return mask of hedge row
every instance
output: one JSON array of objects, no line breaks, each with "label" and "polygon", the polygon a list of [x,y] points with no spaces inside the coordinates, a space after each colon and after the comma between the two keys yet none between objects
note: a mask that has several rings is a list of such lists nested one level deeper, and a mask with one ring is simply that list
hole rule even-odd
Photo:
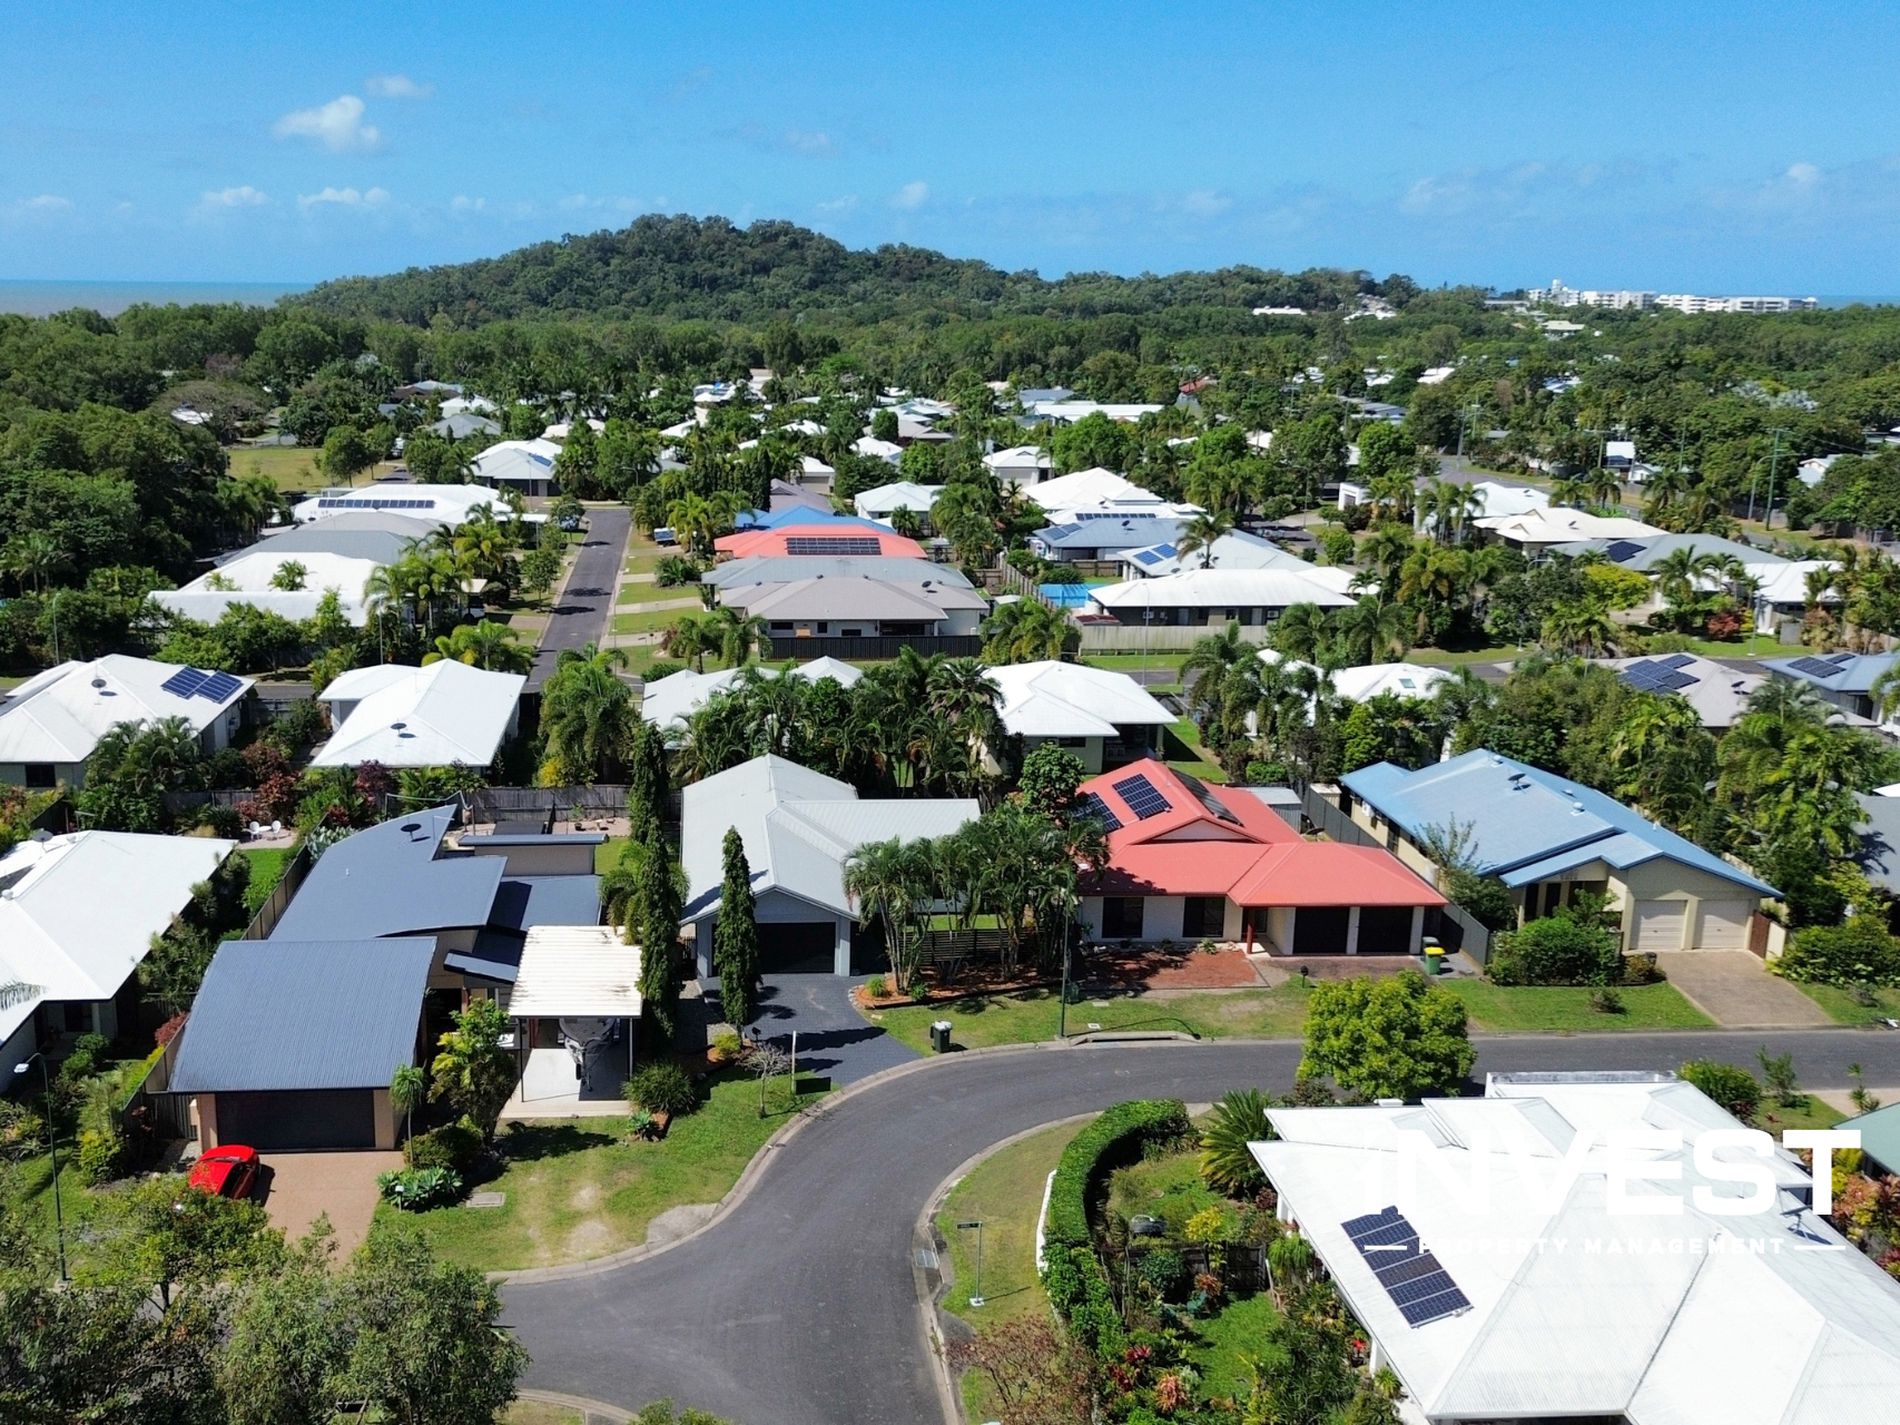
[{"label": "hedge row", "polygon": [[1091,1244],[1088,1207],[1111,1171],[1137,1159],[1146,1143],[1177,1137],[1190,1130],[1185,1106],[1180,1100],[1136,1100],[1117,1105],[1103,1112],[1072,1139],[1059,1161],[1051,1192],[1045,1231],[1044,1285],[1052,1304],[1084,1347],[1099,1356],[1119,1351],[1121,1329],[1108,1282]]}]

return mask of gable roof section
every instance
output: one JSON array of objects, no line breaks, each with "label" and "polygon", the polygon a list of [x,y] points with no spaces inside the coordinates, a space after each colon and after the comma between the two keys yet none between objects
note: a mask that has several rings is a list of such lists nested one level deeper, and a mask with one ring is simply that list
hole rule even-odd
[{"label": "gable roof section", "polygon": [[[1206,567],[1233,570],[1260,568],[1311,568],[1303,560],[1267,539],[1242,531],[1231,531],[1217,538],[1206,552]],[[1128,551],[1121,557],[1128,567],[1144,576],[1155,577],[1203,566],[1203,550],[1182,556],[1173,542],[1162,542]]]},{"label": "gable roof section", "polygon": [[1351,607],[1358,599],[1348,591],[1355,572],[1335,567],[1302,564],[1302,568],[1212,569],[1189,568],[1161,577],[1139,578],[1089,590],[1091,601],[1103,608],[1139,610],[1147,608],[1186,607],[1218,608],[1287,607],[1306,602],[1323,607]]},{"label": "gable roof section", "polygon": [[333,705],[346,701],[356,704],[311,761],[318,766],[353,766],[372,761],[395,767],[466,765],[480,767],[493,762],[515,714],[526,677],[482,670],[448,658],[423,667],[388,664],[350,670],[325,687],[320,700]]},{"label": "gable roof section", "polygon": [[303,941],[227,941],[216,953],[196,997],[169,1085],[169,1092],[190,1093],[386,1088],[395,1068],[415,1062],[421,1008],[436,944],[432,936],[388,939]]},{"label": "gable roof section", "polygon": [[1175,717],[1128,674],[1071,663],[1050,660],[990,667],[987,671],[1000,690],[999,713],[1006,731],[1023,736],[1115,736],[1119,726],[1171,726]]},{"label": "gable roof section", "polygon": [[1647,537],[1595,538],[1554,546],[1553,553],[1575,556],[1590,552],[1601,552],[1612,562],[1637,572],[1650,573],[1676,550],[1687,550],[1698,556],[1729,556],[1746,565],[1776,566],[1789,562],[1781,556],[1718,536],[1698,533],[1666,533]]},{"label": "gable roof section", "polygon": [[1034,532],[1031,539],[1043,547],[1053,549],[1086,548],[1125,550],[1166,543],[1179,537],[1185,523],[1175,518],[1153,514],[1135,514],[1104,518],[1089,518],[1045,527]]},{"label": "gable roof section", "polygon": [[392,819],[342,839],[323,853],[279,920],[270,940],[368,939],[486,925],[506,866],[505,857],[437,855],[443,838],[452,824],[456,807],[445,806]]},{"label": "gable roof section", "polygon": [[[715,540],[717,552],[736,558],[760,556],[820,557],[886,557],[924,559],[925,549],[915,541],[880,528],[867,521],[848,524],[803,520],[767,529],[744,530]],[[876,546],[859,548],[866,540]]]},{"label": "gable roof section", "polygon": [[1765,896],[1778,894],[1772,887],[1598,791],[1481,748],[1449,760],[1415,771],[1384,762],[1342,776],[1341,783],[1416,843],[1432,828],[1467,822],[1472,827],[1474,869],[1516,888],[1598,861],[1620,870],[1665,857]]},{"label": "gable roof section", "polygon": [[[99,739],[117,725],[183,717],[195,733],[201,733],[252,689],[253,679],[233,677],[183,697],[163,685],[189,670],[183,666],[112,653],[88,662],[68,661],[34,676],[0,700],[0,763],[81,763],[90,757]],[[205,692],[222,692],[222,697],[205,696]]]},{"label": "gable roof section", "polygon": [[809,556],[761,555],[730,559],[716,565],[701,576],[701,582],[722,589],[749,584],[782,584],[815,577],[864,577],[886,582],[972,590],[972,583],[958,568],[926,559],[871,556]]},{"label": "gable roof section", "polygon": [[972,591],[891,583],[862,577],[819,577],[778,585],[729,589],[724,600],[766,620],[871,618],[889,620],[934,622],[942,619],[949,608],[985,607],[983,599]]},{"label": "gable roof section", "polygon": [[[1243,906],[1427,906],[1444,904],[1444,898],[1381,848],[1306,841],[1260,799],[1232,789],[1202,783],[1149,758],[1084,782],[1078,793],[1096,795],[1121,825],[1108,834],[1109,864],[1088,887],[1088,894],[1226,896]],[[1120,788],[1142,777],[1166,808],[1153,811],[1154,801]]]},{"label": "gable roof section", "polygon": [[[748,677],[769,680],[780,676],[780,670],[769,665],[755,664],[703,674],[686,668],[645,685],[639,710],[642,718],[663,728],[683,726],[688,718],[714,698],[735,689]],[[862,680],[863,670],[840,660],[827,657],[792,666],[789,675],[815,682],[828,677],[848,688]]]}]

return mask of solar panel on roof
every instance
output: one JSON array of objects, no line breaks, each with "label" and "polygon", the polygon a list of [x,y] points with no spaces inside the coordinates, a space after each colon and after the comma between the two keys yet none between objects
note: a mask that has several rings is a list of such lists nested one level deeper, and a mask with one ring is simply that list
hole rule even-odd
[{"label": "solar panel on roof", "polygon": [[1420,1238],[1408,1219],[1393,1206],[1379,1212],[1348,1220],[1340,1224],[1407,1323],[1415,1328],[1470,1309],[1471,1303]]},{"label": "solar panel on roof", "polygon": [[1683,668],[1695,661],[1694,656],[1683,653],[1678,653],[1654,661],[1666,668],[1677,669]]},{"label": "solar panel on roof", "polygon": [[1611,542],[1604,550],[1606,557],[1613,562],[1620,563],[1643,551],[1644,545],[1625,540]]},{"label": "solar panel on roof", "polygon": [[161,690],[172,694],[180,698],[188,698],[198,691],[210,675],[191,667],[187,666],[167,678],[161,685]]},{"label": "solar panel on roof", "polygon": [[795,556],[875,556],[881,552],[879,540],[874,536],[853,537],[847,536],[788,536],[786,540],[786,553]]},{"label": "solar panel on roof", "polygon": [[1161,562],[1167,557],[1158,549],[1138,551],[1134,556],[1137,561],[1147,566]]},{"label": "solar panel on roof", "polygon": [[1840,670],[1839,665],[1831,661],[1810,656],[1806,656],[1792,661],[1788,666],[1792,670],[1819,678],[1828,678],[1836,675]]},{"label": "solar panel on roof", "polygon": [[207,675],[203,683],[196,691],[196,695],[207,699],[215,703],[222,703],[238,690],[242,685],[240,679],[223,672],[215,672]]},{"label": "solar panel on roof", "polygon": [[1156,788],[1145,774],[1136,774],[1110,785],[1139,819],[1143,820],[1170,810],[1172,805],[1161,792]]},{"label": "solar panel on roof", "polygon": [[1101,822],[1106,832],[1113,832],[1121,829],[1122,824],[1119,818],[1101,797],[1096,792],[1084,793],[1078,804],[1077,815],[1082,818],[1091,818]]},{"label": "solar panel on roof", "polygon": [[1196,778],[1184,773],[1178,773],[1181,779],[1189,788],[1206,811],[1222,820],[1238,824],[1238,818],[1223,803],[1216,799],[1206,786]]},{"label": "solar panel on roof", "polygon": [[1693,685],[1699,681],[1697,677],[1674,670],[1667,670],[1656,679],[1655,685],[1657,690],[1667,692],[1677,691]]}]

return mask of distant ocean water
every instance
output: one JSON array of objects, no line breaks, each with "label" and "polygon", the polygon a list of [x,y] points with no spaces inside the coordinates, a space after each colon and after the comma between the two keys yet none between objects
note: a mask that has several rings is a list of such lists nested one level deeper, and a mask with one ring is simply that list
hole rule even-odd
[{"label": "distant ocean water", "polygon": [[281,296],[309,290],[313,283],[258,282],[76,281],[25,279],[0,279],[0,313],[40,316],[77,307],[91,309],[110,317],[135,304],[239,303],[264,306],[274,304]]}]

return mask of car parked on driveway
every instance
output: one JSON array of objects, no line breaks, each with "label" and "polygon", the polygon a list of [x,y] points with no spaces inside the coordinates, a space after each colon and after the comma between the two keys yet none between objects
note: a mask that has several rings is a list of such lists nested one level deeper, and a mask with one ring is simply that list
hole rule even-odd
[{"label": "car parked on driveway", "polygon": [[256,1186],[260,1167],[257,1151],[252,1147],[240,1145],[224,1145],[204,1153],[190,1171],[187,1180],[188,1186],[215,1195],[238,1199],[248,1197]]}]

